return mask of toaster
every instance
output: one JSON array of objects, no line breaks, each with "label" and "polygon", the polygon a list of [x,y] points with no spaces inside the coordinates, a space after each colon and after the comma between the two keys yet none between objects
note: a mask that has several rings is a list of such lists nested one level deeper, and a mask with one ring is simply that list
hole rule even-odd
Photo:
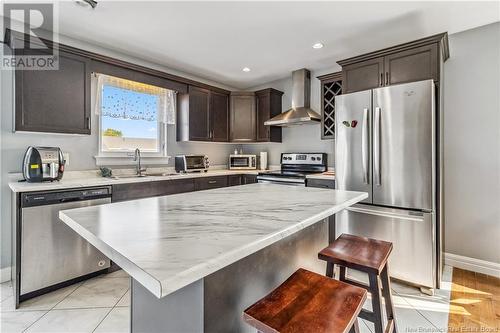
[{"label": "toaster", "polygon": [[179,155],[175,157],[175,170],[177,173],[198,172],[207,172],[209,167],[209,161],[207,155]]},{"label": "toaster", "polygon": [[29,182],[36,182],[60,180],[63,175],[65,162],[61,149],[57,147],[37,147],[29,146],[25,153],[22,167],[24,179]]}]

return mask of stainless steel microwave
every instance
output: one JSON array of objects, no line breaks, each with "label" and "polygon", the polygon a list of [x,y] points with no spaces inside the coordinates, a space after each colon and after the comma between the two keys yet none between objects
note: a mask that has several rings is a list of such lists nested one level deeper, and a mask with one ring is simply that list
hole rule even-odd
[{"label": "stainless steel microwave", "polygon": [[256,169],[257,166],[256,155],[241,155],[237,154],[239,155],[230,155],[229,160],[229,169],[236,170],[249,170]]},{"label": "stainless steel microwave", "polygon": [[175,168],[176,172],[199,172],[204,171],[204,172],[208,171],[209,165],[208,157],[205,155],[179,155],[175,157]]}]

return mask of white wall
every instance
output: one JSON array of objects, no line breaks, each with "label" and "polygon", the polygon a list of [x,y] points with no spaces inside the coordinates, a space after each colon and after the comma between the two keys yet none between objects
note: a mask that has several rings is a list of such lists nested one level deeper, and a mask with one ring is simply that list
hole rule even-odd
[{"label": "white wall", "polygon": [[444,67],[444,172],[445,252],[488,261],[500,264],[500,23],[495,23],[449,36],[450,46],[450,57]]},{"label": "white wall", "polygon": [[[272,143],[266,144],[248,144],[243,146],[244,150],[249,153],[257,153],[263,151],[268,151],[268,164],[277,166],[280,162],[280,154],[283,152],[324,152],[328,154],[328,163],[332,168],[334,164],[334,140],[321,140],[321,124],[314,124],[312,125],[304,125],[288,127],[283,128],[283,139],[281,144]],[[283,111],[287,110],[291,107],[292,87],[291,72],[288,77],[253,88],[248,90],[254,91],[266,88],[274,88],[284,92],[282,100],[282,107]],[[321,114],[320,107],[320,100],[321,96],[320,85],[320,81],[315,77],[341,70],[337,64],[332,64],[332,66],[324,70],[311,72],[311,108]]]}]

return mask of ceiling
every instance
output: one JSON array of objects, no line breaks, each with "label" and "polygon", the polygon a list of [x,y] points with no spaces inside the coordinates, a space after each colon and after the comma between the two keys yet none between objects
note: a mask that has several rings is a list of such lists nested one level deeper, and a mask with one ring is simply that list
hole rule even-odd
[{"label": "ceiling", "polygon": [[[341,59],[446,31],[451,34],[500,20],[500,2],[309,2],[182,2],[106,1],[102,0],[94,10],[79,5],[72,1],[59,3],[59,30],[61,34],[102,46],[200,77],[215,81],[239,89],[244,89],[289,76],[292,70],[304,67],[313,70],[331,68],[336,69],[335,62]],[[323,49],[313,49],[312,45],[318,41],[324,44]],[[243,72],[242,67],[249,67],[251,72]]]}]

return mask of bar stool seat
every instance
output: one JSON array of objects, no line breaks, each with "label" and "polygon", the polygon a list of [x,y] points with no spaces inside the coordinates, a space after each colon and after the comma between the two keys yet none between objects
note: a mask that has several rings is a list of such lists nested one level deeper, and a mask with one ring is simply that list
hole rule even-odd
[{"label": "bar stool seat", "polygon": [[[326,276],[333,278],[334,265],[339,265],[339,280],[355,286],[364,288],[370,292],[373,311],[362,309],[358,316],[374,323],[375,333],[397,333],[394,314],[395,314],[392,298],[388,268],[388,259],[393,247],[392,243],[348,234],[342,234],[332,243],[318,253],[318,258],[327,261]],[[346,278],[346,268],[352,269],[368,273],[369,285]],[[384,329],[382,314],[382,298],[385,299],[385,304],[387,319],[387,323]]]},{"label": "bar stool seat", "polygon": [[318,258],[336,264],[369,273],[380,275],[386,264],[393,247],[392,243],[384,241],[378,240],[346,234],[342,234],[331,244],[318,253]]},{"label": "bar stool seat", "polygon": [[366,290],[299,268],[295,273],[290,276],[286,281],[269,294],[245,310],[243,316],[245,322],[263,333],[274,333],[278,332],[287,333],[319,333],[323,332],[336,333],[358,332],[357,317],[367,296]]}]

